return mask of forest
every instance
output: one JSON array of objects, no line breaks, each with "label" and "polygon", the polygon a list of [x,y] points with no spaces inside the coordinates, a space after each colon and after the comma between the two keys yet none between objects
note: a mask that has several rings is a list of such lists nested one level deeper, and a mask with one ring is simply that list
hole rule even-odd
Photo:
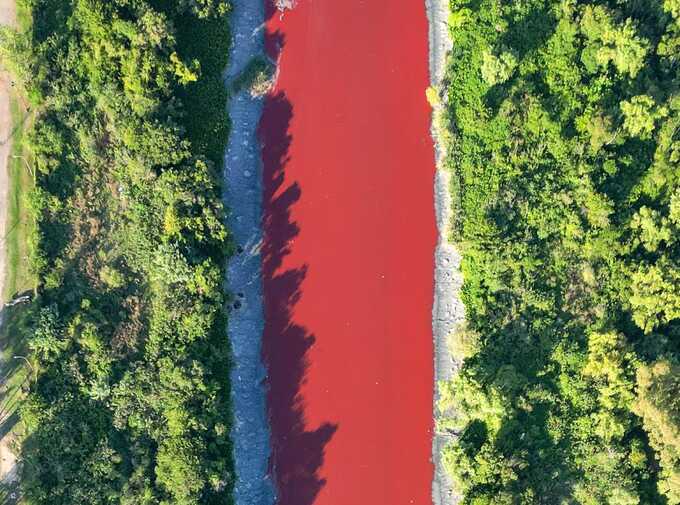
[{"label": "forest", "polygon": [[445,389],[438,408],[445,414],[439,426],[456,436],[443,455],[464,504],[680,504],[680,2],[676,0],[515,0],[453,0],[449,26],[453,44],[441,97],[447,108],[441,122],[446,129],[447,168],[451,171],[455,221],[451,234],[463,254],[463,297],[467,322],[451,339],[452,350],[463,360],[459,375]]},{"label": "forest", "polygon": [[28,30],[2,30],[0,48],[21,92],[29,103],[34,125],[26,134],[36,186],[29,196],[31,215],[38,225],[30,241],[31,267],[39,278],[38,294],[28,310],[33,369],[27,395],[19,411],[24,433],[21,441],[22,491],[26,503],[57,505],[135,504],[230,504],[234,471],[231,458],[229,380],[230,363],[223,284],[225,259],[233,249],[225,223],[220,179],[229,125],[226,112],[227,91],[222,79],[229,47],[228,4],[221,0],[20,0],[20,8],[29,15]]}]

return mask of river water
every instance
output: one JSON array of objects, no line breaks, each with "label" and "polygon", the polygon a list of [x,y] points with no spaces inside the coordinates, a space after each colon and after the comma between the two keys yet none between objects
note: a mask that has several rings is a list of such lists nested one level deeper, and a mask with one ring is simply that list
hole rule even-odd
[{"label": "river water", "polygon": [[431,503],[432,465],[431,461],[433,368],[432,329],[433,255],[437,237],[433,204],[434,153],[430,133],[430,111],[424,95],[428,83],[428,30],[424,1],[384,2],[373,0],[302,0],[282,17],[272,7],[268,8],[265,36],[267,51],[280,63],[277,85],[265,102],[259,134],[263,147],[263,230],[262,265],[265,321],[263,339],[264,362],[268,370],[268,405],[271,427],[273,477],[280,505],[398,505]]}]

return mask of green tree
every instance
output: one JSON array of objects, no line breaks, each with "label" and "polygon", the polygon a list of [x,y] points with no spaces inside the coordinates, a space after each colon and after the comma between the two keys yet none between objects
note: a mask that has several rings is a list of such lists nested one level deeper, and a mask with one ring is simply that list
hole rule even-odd
[{"label": "green tree", "polygon": [[29,347],[42,359],[46,361],[51,361],[57,358],[62,351],[68,346],[68,342],[64,337],[60,322],[59,316],[56,307],[52,306],[41,309],[38,322],[34,333],[29,342]]},{"label": "green tree", "polygon": [[499,52],[498,56],[487,51],[483,55],[483,63],[481,67],[482,78],[490,85],[500,84],[508,80],[517,66],[517,57],[510,51],[506,49]]},{"label": "green tree", "polygon": [[680,503],[680,400],[678,394],[680,387],[680,366],[666,359],[640,367],[637,378],[638,386],[638,396],[635,406],[635,412],[642,418],[644,426],[650,437],[650,443],[655,450],[662,468],[662,478],[659,483],[660,490],[667,497],[669,505],[676,505]]},{"label": "green tree", "polygon": [[647,333],[661,325],[666,324],[680,317],[680,270],[677,265],[664,258],[654,265],[642,265],[633,272],[631,278],[631,292],[630,302],[633,312],[633,318],[636,324]]},{"label": "green tree", "polygon": [[668,224],[668,219],[661,217],[659,212],[644,206],[633,216],[630,226],[633,231],[637,232],[639,242],[643,245],[646,250],[652,252],[656,251],[662,242],[669,243],[672,237],[672,231]]},{"label": "green tree", "polygon": [[666,117],[667,111],[665,107],[657,107],[653,98],[646,95],[633,96],[632,98],[621,103],[621,110],[624,117],[624,127],[630,135],[642,138],[648,138],[654,130],[656,120]]},{"label": "green tree", "polygon": [[582,60],[586,68],[591,72],[601,69],[606,69],[611,62],[618,72],[634,77],[642,69],[648,49],[648,42],[639,36],[631,19],[626,19],[622,25],[614,22],[615,14],[603,6],[597,5],[584,7],[580,25],[581,30],[587,41],[587,45],[582,55]]}]

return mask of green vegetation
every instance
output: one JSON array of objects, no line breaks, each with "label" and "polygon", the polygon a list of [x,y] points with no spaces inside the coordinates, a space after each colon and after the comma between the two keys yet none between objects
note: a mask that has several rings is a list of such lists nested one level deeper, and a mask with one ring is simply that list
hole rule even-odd
[{"label": "green vegetation", "polygon": [[448,164],[453,173],[455,224],[452,234],[463,252],[464,298],[468,323],[454,343],[466,357],[461,371],[452,384],[443,384],[441,409],[446,417],[440,427],[458,434],[443,456],[467,504],[680,504],[680,114],[680,4],[677,0],[577,2],[573,0],[453,0],[450,26],[454,46],[441,99],[446,106]]},{"label": "green vegetation", "polygon": [[18,409],[26,395],[27,386],[34,377],[32,370],[34,365],[27,361],[29,352],[27,344],[32,332],[30,322],[32,315],[31,307],[27,305],[18,305],[3,309],[3,320],[0,329],[0,339],[2,339],[2,350],[0,354],[0,361],[2,365],[2,384],[0,384],[0,434],[1,438],[8,437],[6,441],[11,447],[24,431],[20,422]]},{"label": "green vegetation", "polygon": [[[9,192],[8,197],[7,231],[5,236],[6,264],[6,274],[4,290],[0,299],[3,303],[19,296],[33,295],[36,288],[36,278],[28,260],[30,244],[35,244],[35,224],[28,211],[28,195],[33,187],[33,181],[30,156],[24,146],[23,133],[30,121],[30,116],[17,98],[10,95],[12,122],[11,154],[8,163]],[[31,334],[30,322],[33,307],[22,303],[11,307],[3,307],[0,328],[0,364],[2,368],[2,380],[0,384],[0,436],[2,443],[16,451],[16,443],[23,433],[23,425],[19,421],[18,408],[26,394],[26,387],[31,377],[32,365],[29,360],[28,340]],[[0,503],[15,504],[21,493],[16,482],[5,482],[0,485]]]},{"label": "green vegetation", "polygon": [[[2,314],[3,320],[0,329],[0,340],[2,344],[0,355],[0,362],[2,366],[2,382],[0,386],[0,435],[3,444],[13,452],[18,453],[18,442],[25,433],[24,425],[20,422],[19,408],[26,396],[28,385],[34,378],[35,363],[31,363],[29,351],[27,344],[32,334],[30,322],[33,316],[35,307],[31,305],[22,304],[11,307],[5,307]],[[11,505],[19,502],[21,491],[18,482],[0,482],[0,503]]]},{"label": "green vegetation", "polygon": [[271,87],[275,71],[275,67],[267,58],[260,56],[256,56],[251,59],[239,75],[234,80],[231,86],[234,94],[238,93],[243,89],[248,89],[252,96],[262,96],[268,92]]},{"label": "green vegetation", "polygon": [[16,295],[35,290],[36,285],[35,277],[28,260],[30,255],[29,244],[35,245],[35,222],[31,219],[28,207],[28,197],[34,185],[30,154],[24,146],[23,132],[30,120],[29,116],[17,99],[12,98],[11,103],[12,122],[13,126],[11,156],[8,162],[9,194],[7,221],[7,232],[5,238],[6,256],[7,260],[5,285],[1,300],[9,300]]},{"label": "green vegetation", "polygon": [[35,173],[35,186],[28,199],[30,217],[37,223],[28,253],[40,287],[31,307],[17,308],[12,335],[27,337],[34,371],[27,382],[28,395],[18,408],[24,432],[21,447],[23,497],[29,504],[78,504],[177,505],[230,503],[233,482],[230,440],[229,371],[230,365],[222,284],[228,241],[221,200],[220,173],[228,126],[222,73],[228,52],[228,4],[221,0],[24,0],[19,7],[28,20],[21,32],[2,31],[0,49],[33,111],[34,121],[26,135],[27,160]]}]

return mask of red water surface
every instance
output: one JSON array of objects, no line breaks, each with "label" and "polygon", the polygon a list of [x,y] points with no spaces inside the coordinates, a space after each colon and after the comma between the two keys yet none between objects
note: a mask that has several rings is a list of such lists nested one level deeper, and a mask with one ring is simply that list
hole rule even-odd
[{"label": "red water surface", "polygon": [[272,467],[281,505],[394,505],[431,503],[431,463],[433,363],[431,312],[433,289],[433,254],[436,238],[433,204],[434,153],[429,133],[429,109],[424,96],[428,81],[427,23],[423,0],[300,0],[294,11],[286,13],[283,19],[269,6],[266,38],[269,52],[279,59],[280,73],[276,88],[267,100],[260,129],[264,164],[264,225],[263,266],[265,305],[264,359],[269,371],[269,409],[272,426]]}]

